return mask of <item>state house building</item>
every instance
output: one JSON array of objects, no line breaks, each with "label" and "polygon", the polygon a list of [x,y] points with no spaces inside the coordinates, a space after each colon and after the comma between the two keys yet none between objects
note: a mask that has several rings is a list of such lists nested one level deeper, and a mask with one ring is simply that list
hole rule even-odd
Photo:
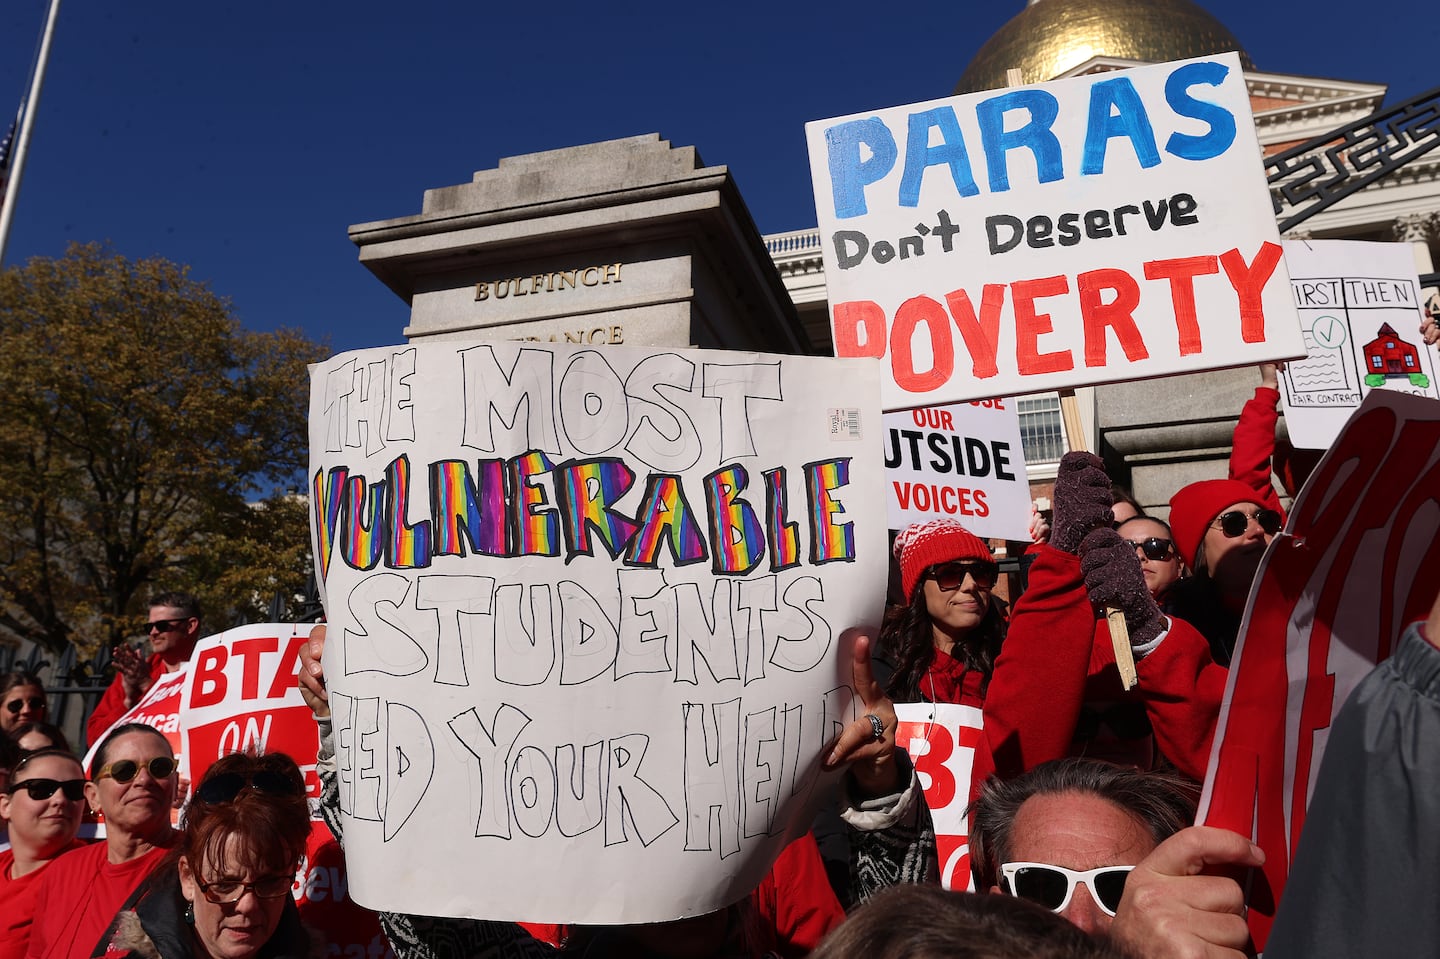
[{"label": "state house building", "polygon": [[[1240,52],[1260,143],[1268,157],[1379,111],[1387,91],[1384,84],[1267,73],[1252,61],[1235,35],[1203,8],[1187,0],[1033,0],[984,44],[957,82],[953,94],[972,93],[1007,86],[1007,68],[1019,68],[1024,84],[1235,50]],[[1173,491],[1191,480],[1224,475],[1234,420],[1260,380],[1253,369],[1169,378],[1163,391],[1145,383],[1120,384],[1079,391],[1091,448],[1102,452],[1115,473],[1128,475],[1138,498],[1147,506],[1161,506]],[[1440,209],[1440,149],[1306,220],[1285,237],[1413,242],[1418,275],[1433,273],[1440,244],[1426,226]],[[766,236],[765,243],[798,312],[808,341],[817,352],[831,352],[828,307],[819,230],[813,229]],[[1034,490],[1043,495],[1065,445],[1057,395],[1040,394],[1018,400],[1026,457]],[[916,90],[914,100],[928,99],[936,92]]]},{"label": "state house building", "polygon": [[[704,165],[692,147],[674,147],[652,134],[503,159],[495,169],[478,171],[470,182],[425,191],[421,213],[350,227],[363,264],[413,308],[405,334],[412,339],[459,336],[572,343],[832,353],[826,286],[818,228],[761,237],[726,167]],[[1382,84],[1267,73],[1252,61],[1232,32],[1191,0],[1032,0],[977,53],[954,88],[957,95],[1007,86],[1007,67],[1029,83],[1239,50],[1259,135],[1269,155],[1368,117],[1381,107],[1387,88]],[[1185,482],[1224,475],[1235,420],[1260,378],[1248,368],[1138,382],[1077,390],[1088,442],[1147,507],[1160,507]],[[1322,211],[1287,236],[1412,241],[1419,275],[1433,272],[1430,225],[1440,208],[1439,149]],[[1065,442],[1055,394],[1018,399],[1025,452],[1033,493],[1045,496]],[[933,98],[940,91],[916,90],[912,102]]]}]

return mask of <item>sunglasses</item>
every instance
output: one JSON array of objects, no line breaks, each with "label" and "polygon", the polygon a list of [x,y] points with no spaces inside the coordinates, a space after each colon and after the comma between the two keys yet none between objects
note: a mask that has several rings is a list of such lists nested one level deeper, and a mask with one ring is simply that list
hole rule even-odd
[{"label": "sunglasses", "polygon": [[1127,544],[1133,548],[1141,551],[1146,559],[1158,561],[1171,559],[1174,554],[1174,547],[1173,540],[1166,538],[1152,537],[1141,540],[1126,540]]},{"label": "sunglasses", "polygon": [[236,903],[248,892],[252,892],[258,899],[279,899],[291,893],[294,877],[289,875],[274,875],[247,882],[228,879],[222,879],[212,883],[201,882],[197,878],[196,883],[207,900],[218,905],[227,905]]},{"label": "sunglasses", "polygon": [[1219,528],[1227,538],[1237,538],[1245,533],[1252,518],[1268,536],[1278,532],[1283,524],[1281,514],[1274,510],[1261,508],[1251,513],[1241,510],[1235,510],[1224,513],[1217,517],[1217,526],[1214,522],[1211,528]]},{"label": "sunglasses", "polygon": [[176,761],[170,757],[160,756],[143,763],[128,759],[124,759],[105,764],[94,778],[96,782],[105,778],[113,778],[117,783],[126,784],[135,779],[142,767],[148,769],[151,778],[157,780],[167,779],[176,769]]},{"label": "sunglasses", "polygon": [[186,618],[150,621],[147,625],[147,633],[159,632],[163,633],[175,631],[190,620],[187,616]]},{"label": "sunglasses", "polygon": [[999,564],[989,561],[957,561],[934,566],[926,574],[937,583],[938,589],[947,592],[959,589],[967,575],[972,579],[977,587],[986,589],[991,588],[996,584],[999,574]]},{"label": "sunglasses", "polygon": [[44,711],[47,707],[47,700],[42,698],[17,699],[6,702],[5,708],[12,715],[18,715],[23,709],[28,708],[33,711]]},{"label": "sunglasses", "polygon": [[6,793],[12,794],[19,790],[24,789],[32,800],[41,801],[49,799],[58,789],[62,791],[66,800],[73,802],[81,801],[84,797],[85,780],[80,779],[61,781],[45,778],[34,778],[11,784],[6,787]]},{"label": "sunglasses", "polygon": [[[274,796],[295,796],[303,793],[303,787],[291,778],[277,772],[259,771],[248,777],[238,773],[225,773],[206,779],[194,793],[198,800],[211,804],[231,802],[244,790],[248,788]],[[267,898],[264,894],[256,893],[262,898]]]},{"label": "sunglasses", "polygon": [[1076,871],[1054,865],[1030,862],[1013,862],[1000,865],[1000,873],[1005,886],[1012,895],[1035,903],[1053,912],[1062,912],[1072,899],[1077,884],[1084,883],[1099,908],[1109,916],[1114,916],[1122,898],[1127,877],[1135,866],[1105,866],[1085,871]]}]

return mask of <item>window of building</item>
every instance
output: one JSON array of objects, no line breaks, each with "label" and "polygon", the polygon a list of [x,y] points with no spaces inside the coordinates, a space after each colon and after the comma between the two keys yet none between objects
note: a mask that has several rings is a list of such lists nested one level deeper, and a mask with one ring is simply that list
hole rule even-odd
[{"label": "window of building", "polygon": [[1059,398],[1055,393],[1017,399],[1020,431],[1026,464],[1052,463],[1058,461],[1066,451],[1064,431]]}]

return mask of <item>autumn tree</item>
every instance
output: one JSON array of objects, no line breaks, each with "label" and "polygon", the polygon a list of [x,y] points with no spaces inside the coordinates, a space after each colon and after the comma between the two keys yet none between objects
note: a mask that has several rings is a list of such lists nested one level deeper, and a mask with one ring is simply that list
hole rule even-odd
[{"label": "autumn tree", "polygon": [[224,301],[181,266],[163,259],[130,260],[94,244],[73,246],[62,259],[37,258],[0,275],[0,631],[56,651],[71,643],[87,650],[135,635],[151,589],[191,589],[221,618],[206,616],[216,628],[232,610],[261,610],[275,591],[303,590],[308,539],[304,507],[285,491],[304,487],[308,383],[305,365],[321,357],[322,348],[297,331],[254,332],[242,328]]}]

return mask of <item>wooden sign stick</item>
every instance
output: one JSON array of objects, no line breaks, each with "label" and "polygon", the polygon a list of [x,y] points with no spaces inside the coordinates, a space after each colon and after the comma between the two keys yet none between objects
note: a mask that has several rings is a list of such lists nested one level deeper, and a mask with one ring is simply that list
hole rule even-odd
[{"label": "wooden sign stick", "polygon": [[[1134,689],[1138,682],[1128,631],[1123,612],[1112,607],[1106,607],[1105,616],[1110,634],[1116,662],[1124,690]],[[1074,451],[1088,451],[1088,444],[1079,411],[1074,389],[1066,389],[1059,392],[1063,423],[1068,449]],[[1009,68],[1006,72],[1007,87],[1015,87],[1024,85],[1022,71],[1017,68]]]},{"label": "wooden sign stick", "polygon": [[[1117,665],[1124,689],[1128,690],[1134,688],[1138,682],[1128,631],[1123,612],[1107,605],[1105,613]],[[1088,445],[1074,389],[1060,390],[1060,404],[1068,448],[1073,451],[1088,451]]]}]

